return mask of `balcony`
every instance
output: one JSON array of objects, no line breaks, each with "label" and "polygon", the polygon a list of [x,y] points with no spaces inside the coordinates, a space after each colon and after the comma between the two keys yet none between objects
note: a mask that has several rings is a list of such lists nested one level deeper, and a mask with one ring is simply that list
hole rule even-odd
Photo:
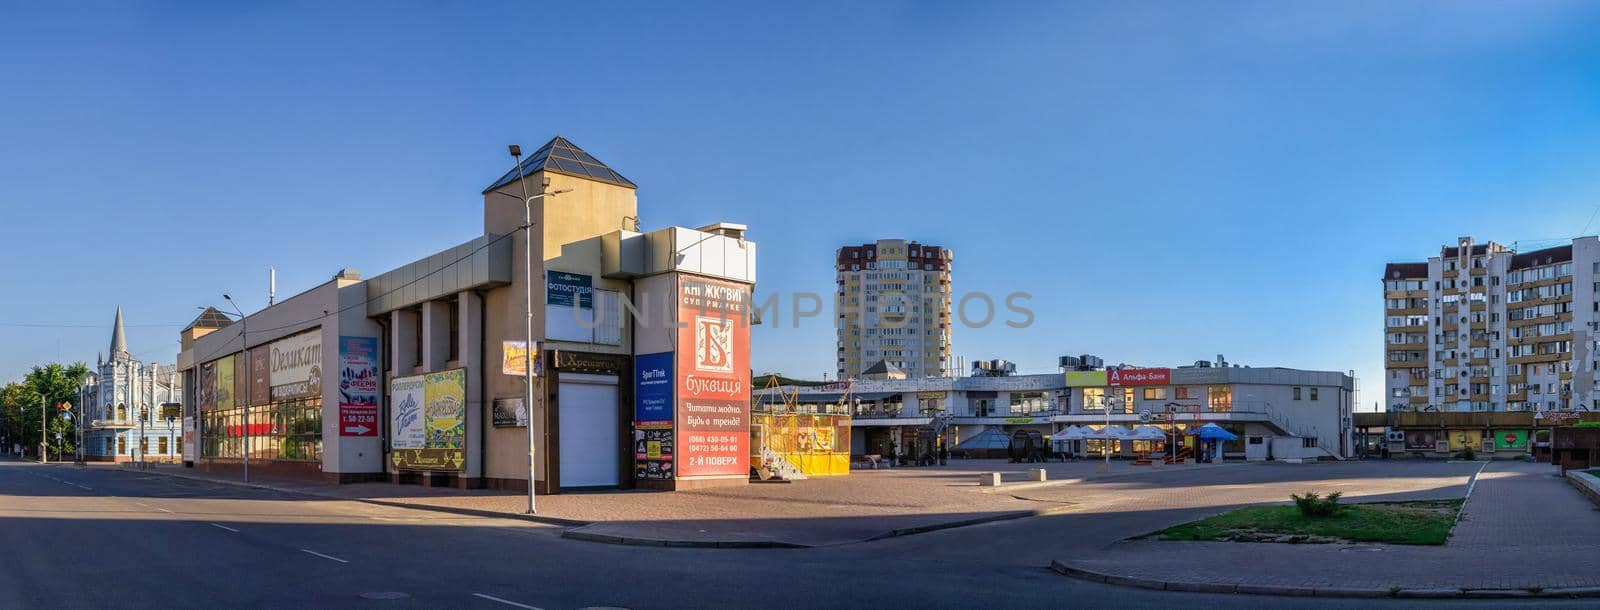
[{"label": "balcony", "polygon": [[127,419],[96,419],[90,421],[88,427],[92,429],[129,429],[139,426],[139,420]]}]

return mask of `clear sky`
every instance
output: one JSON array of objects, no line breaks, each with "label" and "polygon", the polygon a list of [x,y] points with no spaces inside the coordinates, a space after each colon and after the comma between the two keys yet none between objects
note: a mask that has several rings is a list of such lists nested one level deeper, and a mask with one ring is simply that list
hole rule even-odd
[{"label": "clear sky", "polygon": [[[279,269],[280,297],[317,285],[343,266],[375,275],[481,233],[481,189],[509,168],[506,143],[535,147],[560,132],[637,183],[644,228],[723,221],[747,223],[761,249],[758,293],[832,290],[834,248],[890,236],[954,248],[956,294],[1031,292],[1034,325],[955,330],[959,356],[1013,359],[1025,373],[1053,371],[1058,354],[1096,353],[1111,362],[1174,366],[1224,353],[1234,363],[1358,371],[1367,407],[1381,394],[1383,263],[1423,259],[1461,234],[1539,248],[1582,231],[1600,203],[1600,5],[1589,2],[1447,3],[770,3],[504,3],[115,3],[58,13],[49,3],[13,3],[0,25],[0,379],[15,378],[36,362],[93,359],[107,348],[114,307],[124,306],[131,348],[139,358],[174,361],[179,328],[227,290],[251,308],[265,305],[267,266]],[[833,370],[834,334],[826,316],[789,328],[754,331],[754,368],[813,378]]]}]

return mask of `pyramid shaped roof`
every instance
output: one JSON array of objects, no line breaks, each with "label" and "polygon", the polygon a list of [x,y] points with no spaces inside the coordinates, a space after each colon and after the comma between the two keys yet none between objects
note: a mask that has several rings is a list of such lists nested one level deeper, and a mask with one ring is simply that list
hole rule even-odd
[{"label": "pyramid shaped roof", "polygon": [[558,135],[532,154],[524,158],[517,168],[507,173],[483,190],[486,193],[540,171],[552,172],[637,189],[636,185],[605,164],[564,138]]}]

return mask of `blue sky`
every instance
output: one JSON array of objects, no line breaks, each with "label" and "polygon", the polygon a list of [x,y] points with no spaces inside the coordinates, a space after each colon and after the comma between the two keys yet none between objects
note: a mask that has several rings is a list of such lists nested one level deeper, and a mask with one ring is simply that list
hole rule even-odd
[{"label": "blue sky", "polygon": [[[278,267],[280,296],[309,288],[347,265],[372,275],[471,238],[481,231],[481,188],[507,170],[506,143],[535,147],[559,132],[637,182],[645,228],[726,220],[747,223],[761,248],[759,293],[831,290],[835,247],[893,236],[954,248],[956,294],[1030,292],[1036,317],[1032,328],[956,329],[958,355],[1016,360],[1024,372],[1052,371],[1058,354],[1095,353],[1113,362],[1171,366],[1224,353],[1235,363],[1358,371],[1370,406],[1381,391],[1381,268],[1386,261],[1421,259],[1461,234],[1537,248],[1580,233],[1600,199],[1600,5],[1577,3],[1006,3],[847,2],[768,5],[673,3],[421,3],[222,5],[195,2],[82,5],[72,14],[36,2],[11,7],[0,27],[0,245],[0,378],[15,378],[38,361],[92,359],[106,348],[113,310],[122,304],[137,357],[173,361],[179,328],[226,290],[246,304],[264,305],[266,266]],[[755,368],[814,378],[833,368],[833,332],[826,318],[754,333]]]}]

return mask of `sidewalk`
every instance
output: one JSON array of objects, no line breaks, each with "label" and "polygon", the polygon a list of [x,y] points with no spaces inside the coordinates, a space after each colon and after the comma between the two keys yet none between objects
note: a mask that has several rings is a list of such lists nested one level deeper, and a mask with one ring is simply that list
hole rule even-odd
[{"label": "sidewalk", "polygon": [[[254,477],[251,486],[313,497],[488,517],[530,519],[568,528],[565,537],[611,543],[670,546],[732,547],[812,547],[838,545],[995,521],[1055,513],[1071,509],[1070,494],[1056,493],[1048,499],[1018,497],[1008,491],[1037,491],[1038,484],[1022,484],[1025,469],[1043,466],[1058,480],[1045,485],[1057,491],[1082,479],[1134,477],[1151,471],[1116,462],[1109,473],[1098,473],[1099,463],[1009,464],[999,460],[960,460],[948,466],[859,471],[844,477],[817,478],[789,483],[753,483],[747,486],[676,492],[628,491],[569,493],[538,497],[538,516],[525,516],[526,494],[374,483],[335,485],[307,481]],[[118,470],[169,475],[221,484],[244,485],[239,479],[168,465],[140,471],[119,465]],[[984,488],[977,486],[977,472],[1002,471],[1008,486]]]},{"label": "sidewalk", "polygon": [[1092,553],[1057,559],[1051,568],[1070,576],[1124,585],[1171,590],[1329,596],[1467,597],[1600,596],[1600,513],[1549,465],[1519,462],[1491,462],[1481,471],[1448,543],[1437,547],[1365,544],[1296,545],[1267,543],[1122,541]]}]

